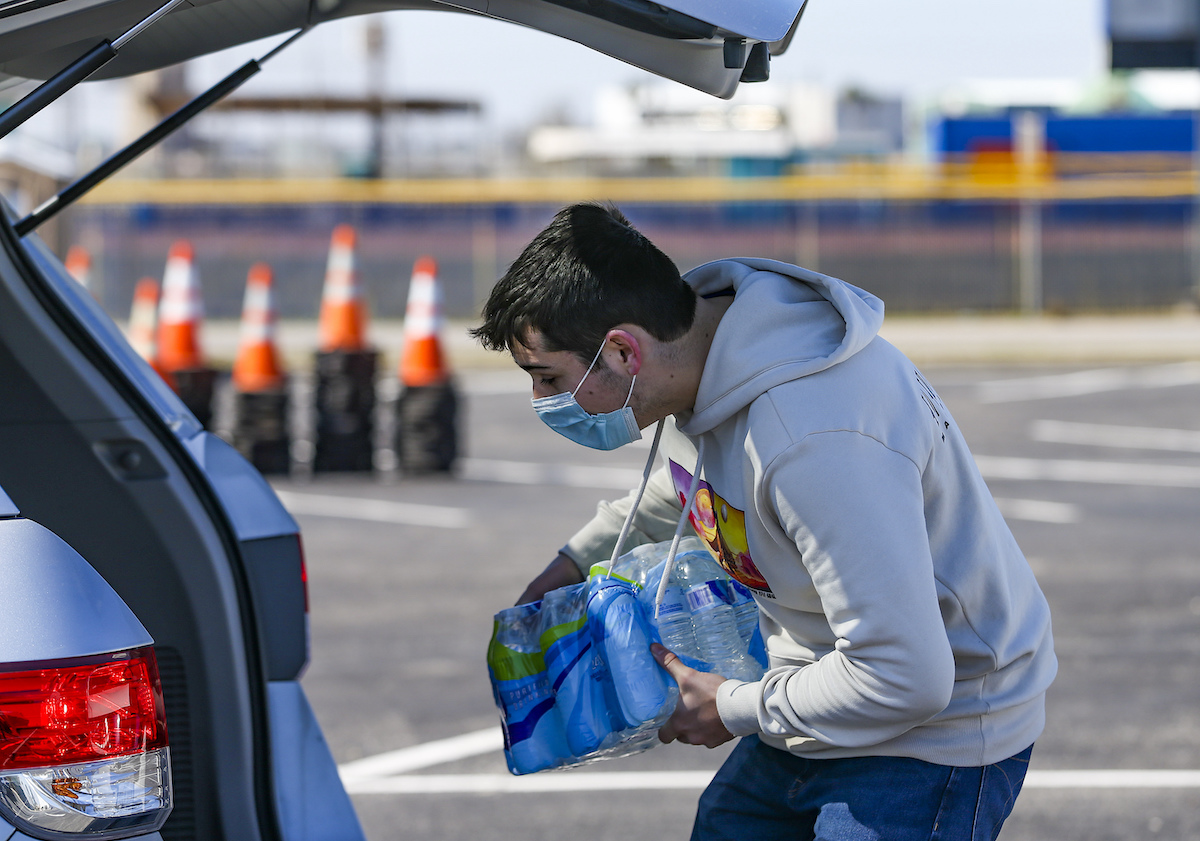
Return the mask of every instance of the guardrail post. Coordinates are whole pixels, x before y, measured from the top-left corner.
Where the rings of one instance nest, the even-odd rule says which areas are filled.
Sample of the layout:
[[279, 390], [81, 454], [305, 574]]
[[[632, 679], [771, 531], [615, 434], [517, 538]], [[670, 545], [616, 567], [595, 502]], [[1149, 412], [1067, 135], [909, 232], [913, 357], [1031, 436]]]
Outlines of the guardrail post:
[[1038, 314], [1043, 310], [1042, 243], [1042, 209], [1040, 199], [1023, 198], [1019, 206], [1017, 262], [1019, 307], [1021, 312], [1027, 315]]
[[801, 201], [795, 212], [796, 223], [795, 238], [795, 264], [814, 271], [820, 271], [819, 222], [819, 202], [815, 198]]
[[[1193, 135], [1192, 139], [1193, 183], [1192, 220], [1190, 265], [1192, 286], [1191, 291], [1191, 297], [1193, 305], [1200, 305], [1200, 105], [1193, 112]], [[1198, 40], [1198, 48], [1200, 48], [1200, 40]]]
[[1045, 124], [1041, 115], [1032, 111], [1022, 111], [1014, 117], [1013, 128], [1018, 182], [1022, 188], [1018, 211], [1017, 258], [1018, 304], [1022, 314], [1030, 315], [1042, 313], [1043, 304], [1042, 201], [1036, 192], [1045, 170]]

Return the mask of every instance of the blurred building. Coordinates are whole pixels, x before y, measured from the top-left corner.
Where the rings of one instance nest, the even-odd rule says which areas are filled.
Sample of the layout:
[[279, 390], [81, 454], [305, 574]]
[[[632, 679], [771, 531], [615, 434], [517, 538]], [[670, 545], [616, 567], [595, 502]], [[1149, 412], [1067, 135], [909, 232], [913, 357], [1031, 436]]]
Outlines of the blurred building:
[[719, 100], [679, 86], [655, 83], [626, 88], [607, 88], [596, 99], [590, 125], [541, 125], [530, 131], [527, 147], [530, 163], [562, 173], [598, 175], [780, 175], [804, 160], [862, 156], [886, 158], [902, 150], [904, 143], [904, 108], [900, 100], [853, 91], [838, 97], [833, 91], [803, 82], [780, 86], [743, 88], [732, 101]]
[[[16, 133], [8, 137], [0, 147], [0, 193], [21, 218], [52, 196], [74, 177], [75, 171], [74, 157], [56, 146], [42, 141], [32, 135]], [[52, 220], [38, 231], [44, 240], [54, 248], [62, 248], [62, 230], [58, 220]]]
[[[1065, 177], [1105, 173], [1183, 172], [1192, 169], [1196, 147], [1196, 110], [1200, 103], [1200, 74], [1193, 72], [1118, 74], [1086, 84], [1065, 80], [994, 80], [966, 83], [943, 95], [930, 121], [933, 155], [944, 164], [966, 166], [978, 174], [1000, 176], [1016, 167], [1021, 146], [1033, 144], [1046, 176]], [[1037, 138], [1021, 137], [1033, 130]]]

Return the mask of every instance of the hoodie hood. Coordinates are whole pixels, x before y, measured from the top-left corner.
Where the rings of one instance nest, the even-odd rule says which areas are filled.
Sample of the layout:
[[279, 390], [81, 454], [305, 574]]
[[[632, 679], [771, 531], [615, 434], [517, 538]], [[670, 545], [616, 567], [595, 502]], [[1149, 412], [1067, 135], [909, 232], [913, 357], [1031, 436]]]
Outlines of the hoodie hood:
[[707, 263], [685, 274], [684, 279], [701, 297], [733, 288], [736, 296], [716, 330], [690, 417], [676, 417], [680, 431], [693, 436], [707, 432], [731, 417], [768, 390], [783, 383], [816, 373], [842, 362], [867, 346], [878, 334], [885, 313], [882, 299], [838, 279], [774, 260], [737, 258]]

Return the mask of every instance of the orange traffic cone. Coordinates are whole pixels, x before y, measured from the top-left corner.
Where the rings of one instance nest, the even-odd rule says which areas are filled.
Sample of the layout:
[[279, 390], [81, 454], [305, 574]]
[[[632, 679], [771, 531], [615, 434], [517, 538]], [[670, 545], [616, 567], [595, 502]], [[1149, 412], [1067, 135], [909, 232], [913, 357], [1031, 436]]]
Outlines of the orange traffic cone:
[[81, 246], [75, 245], [68, 250], [64, 266], [69, 275], [86, 288], [90, 288], [92, 262], [89, 252]]
[[129, 323], [128, 335], [131, 346], [142, 358], [153, 365], [156, 361], [157, 310], [159, 302], [159, 287], [157, 281], [149, 277], [144, 277], [138, 283], [135, 288]]
[[321, 351], [339, 351], [358, 352], [366, 349], [366, 336], [367, 314], [359, 282], [356, 263], [357, 236], [353, 226], [342, 224], [333, 230], [319, 318], [319, 346]]
[[193, 248], [187, 241], [179, 240], [171, 246], [164, 275], [159, 314], [157, 351], [159, 361], [164, 371], [171, 372], [204, 368], [199, 337], [200, 326], [203, 316], [203, 307], [197, 275], [194, 268]]
[[399, 378], [405, 387], [419, 387], [445, 383], [449, 378], [449, 371], [442, 350], [439, 338], [443, 322], [441, 293], [437, 278], [437, 266], [432, 257], [424, 256], [416, 260], [409, 288], [404, 326], [404, 340], [399, 367]]
[[272, 285], [272, 271], [266, 263], [257, 263], [249, 269], [242, 316], [239, 348], [232, 370], [232, 380], [238, 392], [251, 393], [279, 390], [283, 385], [285, 378], [275, 341], [277, 316]]
[[157, 357], [157, 329], [159, 298], [159, 286], [157, 281], [149, 277], [145, 277], [138, 282], [135, 289], [129, 322], [128, 337], [133, 349], [170, 383], [170, 376], [163, 371]]

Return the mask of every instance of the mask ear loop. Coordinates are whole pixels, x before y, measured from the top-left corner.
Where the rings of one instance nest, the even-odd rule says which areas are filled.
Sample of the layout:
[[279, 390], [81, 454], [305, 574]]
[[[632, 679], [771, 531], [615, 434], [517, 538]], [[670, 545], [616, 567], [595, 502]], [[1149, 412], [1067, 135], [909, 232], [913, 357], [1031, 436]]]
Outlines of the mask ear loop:
[[650, 455], [645, 465], [642, 478], [633, 503], [626, 518], [614, 548], [606, 578], [610, 577], [629, 533], [632, 527], [632, 523], [650, 478], [657, 453], [665, 421], [665, 419], [658, 422], [652, 443]]
[[[604, 342], [599, 348], [584, 375], [575, 388], [570, 392], [573, 398], [580, 388], [581, 388], [582, 384], [590, 374], [599, 358], [607, 341], [607, 336]], [[632, 393], [632, 387], [631, 385], [630, 396]]]
[[697, 445], [697, 460], [694, 469], [685, 504], [670, 547], [656, 594], [654, 605], [654, 617], [657, 622], [659, 617], [661, 604], [664, 598], [675, 561], [682, 534], [691, 512], [699, 489], [701, 472], [703, 465], [705, 444], [702, 436]]

